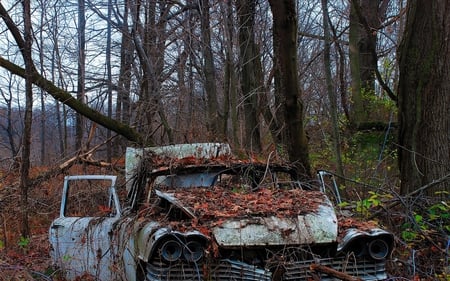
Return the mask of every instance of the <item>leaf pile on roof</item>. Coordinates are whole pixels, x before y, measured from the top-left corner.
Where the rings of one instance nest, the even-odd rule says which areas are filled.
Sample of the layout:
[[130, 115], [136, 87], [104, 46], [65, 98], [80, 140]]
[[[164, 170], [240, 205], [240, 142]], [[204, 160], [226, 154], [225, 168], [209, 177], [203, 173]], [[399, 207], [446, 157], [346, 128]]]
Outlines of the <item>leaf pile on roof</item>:
[[[267, 163], [265, 160], [257, 158], [253, 156], [249, 156], [246, 158], [240, 158], [234, 155], [230, 154], [219, 155], [214, 157], [202, 157], [190, 156], [179, 158], [162, 154], [157, 154], [151, 151], [145, 151], [145, 153], [140, 164], [146, 167], [147, 172], [153, 171], [152, 172], [170, 169], [175, 169], [184, 167], [212, 165], [223, 165], [246, 164], [266, 165]], [[288, 165], [286, 161], [279, 157], [274, 156], [270, 160], [270, 164]]]

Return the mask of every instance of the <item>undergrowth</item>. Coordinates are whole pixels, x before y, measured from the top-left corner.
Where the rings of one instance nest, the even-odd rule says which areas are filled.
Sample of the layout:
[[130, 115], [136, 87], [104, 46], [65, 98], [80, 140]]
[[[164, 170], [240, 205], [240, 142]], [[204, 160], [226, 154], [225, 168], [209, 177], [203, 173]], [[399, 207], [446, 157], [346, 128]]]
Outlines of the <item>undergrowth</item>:
[[[341, 209], [365, 220], [374, 220], [395, 234], [395, 249], [388, 261], [390, 280], [437, 280], [450, 281], [450, 200], [441, 200], [450, 197], [447, 193], [434, 198], [421, 195], [410, 197], [401, 197], [398, 192], [398, 173], [396, 151], [392, 135], [384, 132], [365, 132], [342, 137], [344, 171], [345, 176], [339, 179], [339, 187], [342, 197]], [[28, 238], [21, 237], [17, 215], [20, 211], [20, 192], [17, 187], [18, 172], [2, 171], [0, 187], [0, 280], [58, 280], [58, 273], [50, 263], [49, 255], [48, 228], [52, 220], [58, 216], [61, 186], [63, 181], [63, 175], [59, 175], [41, 183], [30, 190], [29, 213], [32, 235]], [[335, 166], [330, 143], [326, 138], [321, 142], [312, 141], [317, 146], [311, 146], [310, 156], [313, 167], [335, 171]], [[68, 173], [73, 174], [108, 172], [95, 167], [76, 166]], [[36, 170], [45, 170], [44, 166]]]

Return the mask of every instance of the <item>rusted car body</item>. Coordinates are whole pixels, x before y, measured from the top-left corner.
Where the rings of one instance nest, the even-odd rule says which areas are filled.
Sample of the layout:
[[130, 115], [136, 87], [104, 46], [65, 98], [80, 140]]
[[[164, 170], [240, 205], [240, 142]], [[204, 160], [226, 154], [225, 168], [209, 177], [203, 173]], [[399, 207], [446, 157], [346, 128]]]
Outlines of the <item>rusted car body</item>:
[[[342, 275], [367, 280], [386, 280], [386, 260], [392, 251], [393, 237], [389, 232], [375, 227], [354, 227], [340, 228], [338, 217], [332, 203], [325, 194], [326, 184], [315, 190], [311, 185], [299, 182], [293, 168], [285, 164], [263, 163], [237, 160], [231, 157], [229, 147], [222, 144], [197, 144], [139, 150], [131, 149], [127, 152], [127, 167], [128, 183], [125, 203], [120, 200], [114, 176], [95, 175], [83, 176], [69, 176], [65, 178], [60, 215], [50, 226], [51, 255], [55, 264], [62, 269], [67, 279], [72, 280], [87, 273], [99, 280], [268, 280], [339, 280]], [[98, 214], [84, 214], [89, 208]], [[319, 179], [323, 180], [324, 174], [320, 173]], [[80, 189], [90, 193], [85, 195]]]

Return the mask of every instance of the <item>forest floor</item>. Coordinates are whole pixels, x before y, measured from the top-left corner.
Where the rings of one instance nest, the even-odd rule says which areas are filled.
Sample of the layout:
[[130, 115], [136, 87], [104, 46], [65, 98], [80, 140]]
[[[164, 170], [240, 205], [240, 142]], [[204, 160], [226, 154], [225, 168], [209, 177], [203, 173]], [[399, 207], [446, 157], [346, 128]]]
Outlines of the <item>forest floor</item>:
[[[58, 271], [52, 266], [49, 253], [48, 230], [52, 220], [59, 216], [60, 198], [64, 174], [57, 174], [41, 181], [35, 181], [28, 195], [29, 223], [31, 237], [26, 239], [21, 236], [21, 214], [23, 210], [21, 200], [21, 191], [19, 187], [19, 171], [0, 171], [0, 281], [31, 280], [45, 280], [62, 281]], [[450, 241], [442, 233], [431, 228], [423, 229], [413, 241], [405, 242], [400, 226], [406, 215], [394, 210], [387, 210], [376, 217], [384, 226], [396, 235], [396, 248], [388, 263], [390, 280], [439, 280], [450, 281], [449, 247]], [[110, 174], [104, 168], [75, 165], [65, 172], [70, 175], [81, 174]], [[34, 168], [31, 172], [31, 178], [37, 178], [44, 173], [45, 169]], [[447, 220], [444, 224], [450, 224]]]

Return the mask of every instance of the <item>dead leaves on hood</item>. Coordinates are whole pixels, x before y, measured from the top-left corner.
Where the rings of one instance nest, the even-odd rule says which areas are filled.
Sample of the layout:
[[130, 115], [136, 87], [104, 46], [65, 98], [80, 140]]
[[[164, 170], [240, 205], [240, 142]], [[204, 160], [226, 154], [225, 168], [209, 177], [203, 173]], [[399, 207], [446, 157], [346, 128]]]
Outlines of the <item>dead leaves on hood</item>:
[[264, 216], [293, 217], [304, 214], [316, 212], [319, 205], [324, 203], [326, 199], [322, 193], [314, 191], [306, 191], [299, 189], [276, 189], [262, 188], [252, 192], [233, 191], [233, 188], [223, 188], [218, 186], [210, 188], [191, 188], [173, 191], [174, 196], [185, 206], [193, 210], [199, 220], [203, 221], [230, 218], [241, 218], [255, 216]]

